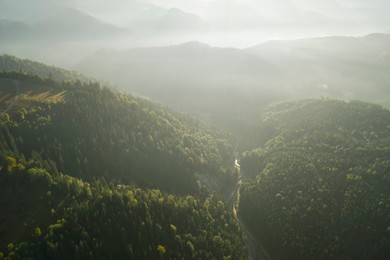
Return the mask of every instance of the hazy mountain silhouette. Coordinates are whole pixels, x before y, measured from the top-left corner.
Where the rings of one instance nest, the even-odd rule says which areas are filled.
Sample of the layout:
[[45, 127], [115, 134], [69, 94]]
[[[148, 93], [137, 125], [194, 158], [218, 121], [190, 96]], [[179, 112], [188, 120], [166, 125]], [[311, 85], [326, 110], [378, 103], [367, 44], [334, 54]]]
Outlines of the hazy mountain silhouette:
[[136, 18], [130, 23], [129, 27], [138, 32], [143, 33], [153, 33], [157, 34], [172, 33], [188, 33], [192, 32], [203, 31], [208, 28], [208, 24], [203, 20], [199, 17], [194, 14], [188, 13], [181, 10], [177, 8], [166, 9], [157, 7], [152, 7], [146, 9], [138, 14]]
[[22, 40], [26, 38], [31, 37], [31, 29], [27, 24], [17, 21], [6, 19], [0, 19], [0, 42], [7, 43], [11, 43], [13, 42]]
[[[287, 41], [272, 41], [243, 50], [230, 48], [217, 48], [194, 42], [170, 47], [140, 48], [119, 51], [111, 50], [101, 50], [79, 63], [76, 69], [95, 77], [110, 81], [125, 89], [143, 94], [165, 104], [188, 111], [206, 115], [222, 113], [231, 114], [237, 113], [237, 106], [242, 106], [256, 112], [267, 103], [286, 98], [299, 98], [324, 96], [347, 99], [360, 99], [368, 101], [377, 102], [389, 99], [388, 84], [390, 77], [388, 73], [390, 62], [388, 55], [390, 51], [390, 35], [376, 34], [363, 37], [329, 37]], [[232, 106], [233, 103], [241, 105]]]
[[59, 8], [50, 13], [36, 19], [33, 23], [33, 27], [36, 34], [52, 40], [88, 40], [114, 38], [129, 36], [131, 35], [130, 31], [107, 23], [105, 23], [81, 10], [76, 8]]

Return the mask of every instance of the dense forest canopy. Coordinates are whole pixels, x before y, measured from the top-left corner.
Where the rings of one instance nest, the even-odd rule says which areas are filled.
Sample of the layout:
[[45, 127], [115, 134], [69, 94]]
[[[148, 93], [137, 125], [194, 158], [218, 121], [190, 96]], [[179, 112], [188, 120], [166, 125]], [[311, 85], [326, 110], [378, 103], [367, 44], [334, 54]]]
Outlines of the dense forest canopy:
[[50, 172], [40, 167], [40, 161], [26, 161], [7, 156], [6, 162], [0, 172], [0, 204], [2, 211], [7, 213], [1, 217], [0, 258], [11, 259], [41, 259], [45, 258], [58, 259], [242, 259], [247, 257], [245, 248], [242, 243], [238, 225], [222, 201], [211, 195], [203, 194], [199, 197], [174, 195], [155, 190], [148, 190], [122, 185], [115, 185], [99, 179], [89, 183], [63, 174]]
[[231, 168], [233, 148], [231, 143], [232, 137], [227, 133], [214, 129], [187, 115], [167, 110], [144, 99], [115, 93], [94, 83], [83, 83], [79, 80], [62, 82], [22, 72], [1, 72], [0, 76], [1, 110], [0, 129], [0, 190], [1, 194], [0, 207], [5, 214], [1, 216], [0, 256], [13, 259], [26, 258], [58, 257], [71, 259], [120, 258], [154, 259], [159, 257], [180, 259], [197, 258], [224, 258], [241, 259], [247, 256], [238, 225], [220, 195], [213, 195], [195, 176], [210, 178], [219, 183], [221, 192], [230, 187], [236, 178]]
[[[42, 84], [51, 83], [21, 74], [3, 73], [4, 78], [10, 76], [17, 82], [5, 81], [3, 85], [20, 86], [20, 91], [25, 93], [11, 111], [3, 117], [1, 132], [3, 144], [16, 154], [20, 154], [27, 158], [38, 156], [53, 163], [59, 171], [86, 179], [92, 179], [97, 176], [114, 178], [124, 182], [165, 189], [178, 192], [192, 192], [196, 186], [194, 173], [213, 174], [228, 182], [234, 177], [226, 168], [232, 155], [232, 148], [229, 135], [207, 127], [200, 122], [186, 115], [168, 111], [146, 100], [120, 94], [115, 94], [106, 88], [100, 88], [96, 83], [85, 85], [81, 84], [61, 83], [42, 87]], [[35, 90], [41, 93], [27, 94]], [[38, 97], [45, 96], [44, 100]], [[48, 98], [53, 95], [57, 98]]]
[[[390, 209], [390, 111], [382, 106], [358, 101], [319, 99], [275, 103], [264, 109], [253, 109], [253, 114], [239, 121], [231, 117], [234, 127], [228, 129], [242, 132], [239, 136], [213, 127], [191, 116], [163, 107], [145, 99], [114, 91], [83, 75], [8, 55], [1, 55], [0, 61], [0, 210], [7, 213], [0, 215], [0, 259], [98, 259], [254, 259], [258, 258], [293, 259], [365, 258], [385, 259], [390, 253], [390, 221], [388, 213]], [[231, 103], [231, 112], [238, 104]]]
[[38, 76], [44, 78], [48, 78], [53, 79], [57, 81], [80, 81], [86, 83], [94, 80], [85, 76], [80, 73], [74, 71], [70, 71], [41, 63], [32, 61], [27, 59], [20, 59], [12, 55], [2, 54], [0, 57], [0, 71], [7, 72], [13, 71], [16, 72], [23, 72], [32, 75]]
[[329, 259], [390, 259], [390, 29], [390, 0], [114, 0], [0, 0], [0, 260], [39, 259], [207, 259], [216, 260]]
[[276, 258], [371, 258], [384, 259], [390, 254], [389, 226], [390, 188], [390, 111], [379, 106], [356, 101], [349, 102], [332, 100], [307, 100], [299, 102], [282, 103], [271, 107], [263, 116], [259, 131], [267, 134], [261, 136], [263, 145], [256, 149], [245, 153], [241, 160], [242, 173], [251, 177], [241, 190], [240, 211], [246, 223], [254, 229], [257, 236], [261, 239]]

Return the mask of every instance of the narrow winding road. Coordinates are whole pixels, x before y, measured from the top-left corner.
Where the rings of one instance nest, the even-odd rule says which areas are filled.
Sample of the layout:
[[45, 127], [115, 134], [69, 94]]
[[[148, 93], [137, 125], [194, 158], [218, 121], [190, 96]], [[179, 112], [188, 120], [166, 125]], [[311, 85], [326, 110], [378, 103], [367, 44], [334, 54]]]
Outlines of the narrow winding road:
[[249, 259], [254, 260], [271, 260], [270, 256], [266, 250], [259, 241], [256, 240], [240, 218], [238, 212], [238, 208], [240, 196], [241, 178], [240, 170], [240, 166], [237, 159], [235, 159], [234, 166], [235, 169], [238, 173], [238, 180], [228, 200], [229, 206], [232, 210], [232, 213], [234, 217], [238, 222], [243, 233], [243, 239], [248, 249], [248, 253]]

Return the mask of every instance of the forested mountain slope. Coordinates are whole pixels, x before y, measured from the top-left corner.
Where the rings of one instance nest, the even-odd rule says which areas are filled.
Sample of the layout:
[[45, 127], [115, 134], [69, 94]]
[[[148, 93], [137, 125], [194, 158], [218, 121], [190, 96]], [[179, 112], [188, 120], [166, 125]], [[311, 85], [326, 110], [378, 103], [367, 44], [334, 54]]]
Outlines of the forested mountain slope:
[[39, 160], [26, 160], [7, 157], [3, 159], [0, 174], [0, 210], [5, 213], [0, 215], [0, 259], [76, 259], [225, 259], [243, 259], [247, 258], [238, 225], [224, 204], [214, 196], [204, 193], [199, 197], [188, 196], [182, 197], [155, 190], [145, 190], [123, 185], [115, 185], [99, 180], [90, 183], [65, 175], [46, 171]]
[[[1, 128], [2, 144], [14, 153], [22, 155], [27, 158], [36, 155], [53, 162], [59, 171], [86, 179], [102, 176], [114, 178], [126, 183], [133, 183], [170, 190], [192, 192], [196, 186], [194, 172], [218, 175], [221, 179], [227, 176], [224, 168], [231, 157], [231, 145], [228, 140], [229, 136], [206, 127], [202, 123], [187, 116], [168, 111], [148, 101], [114, 93], [97, 85], [56, 84], [46, 87], [49, 93], [59, 89], [63, 92], [58, 100], [31, 98], [30, 104], [23, 99], [5, 117]], [[33, 91], [42, 85], [45, 81], [34, 83], [23, 75], [15, 79], [14, 73], [2, 76], [11, 75], [24, 92]], [[4, 88], [14, 83], [4, 81]]]
[[331, 100], [307, 100], [299, 102], [281, 103], [270, 108], [263, 114], [261, 126], [258, 131], [264, 132], [262, 146], [257, 149], [244, 154], [241, 163], [243, 174], [252, 177], [241, 189], [240, 214], [275, 258], [289, 259], [304, 258], [327, 259], [331, 258], [340, 259], [384, 259], [389, 256], [390, 240], [389, 212], [390, 208], [390, 111], [379, 106], [356, 101], [350, 102]]
[[18, 72], [1, 72], [0, 77], [1, 108], [0, 129], [0, 204], [1, 211], [0, 224], [0, 255], [11, 259], [48, 257], [74, 259], [94, 259], [98, 258], [137, 259], [175, 258], [179, 259], [200, 258], [205, 259], [229, 257], [236, 259], [246, 258], [246, 252], [237, 223], [224, 203], [210, 193], [195, 179], [194, 174], [203, 174], [219, 180], [226, 185], [233, 183], [234, 176], [227, 166], [231, 164], [232, 148], [229, 135], [206, 126], [201, 122], [182, 114], [169, 111], [146, 100], [115, 93], [94, 83], [62, 82]]
[[2, 54], [0, 57], [0, 72], [22, 72], [42, 77], [43, 78], [48, 78], [53, 79], [57, 81], [80, 81], [85, 83], [89, 83], [91, 81], [96, 81], [91, 78], [86, 77], [79, 73], [74, 71], [70, 71], [59, 68], [53, 66], [49, 66], [45, 64], [33, 61], [26, 59], [21, 59], [11, 55], [6, 54]]

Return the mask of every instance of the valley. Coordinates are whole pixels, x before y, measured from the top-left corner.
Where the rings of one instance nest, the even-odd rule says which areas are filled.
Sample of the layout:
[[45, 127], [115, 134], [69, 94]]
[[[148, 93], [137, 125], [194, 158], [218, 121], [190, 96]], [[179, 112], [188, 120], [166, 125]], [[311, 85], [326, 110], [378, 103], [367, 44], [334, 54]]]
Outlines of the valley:
[[[389, 179], [386, 173], [389, 169], [390, 111], [382, 106], [356, 101], [344, 101], [328, 99], [308, 99], [300, 101], [276, 103], [262, 112], [261, 119], [251, 131], [257, 134], [237, 136], [182, 113], [165, 108], [146, 99], [112, 91], [81, 75], [36, 63], [3, 56], [4, 67], [0, 81], [2, 117], [0, 126], [1, 148], [0, 152], [2, 196], [0, 206], [7, 214], [2, 217], [0, 256], [6, 259], [15, 259], [27, 257], [40, 258], [44, 255], [89, 258], [96, 256], [142, 258], [188, 258], [277, 259], [289, 256], [310, 258], [314, 255], [325, 257], [341, 257], [362, 255], [384, 257], [388, 247], [388, 230], [384, 213], [388, 209]], [[349, 233], [360, 234], [370, 238], [357, 241], [348, 237]], [[11, 66], [28, 68], [29, 73], [12, 70]], [[333, 241], [331, 245], [324, 244], [324, 236]], [[104, 223], [104, 229], [88, 223]], [[361, 250], [344, 251], [357, 245]], [[189, 222], [182, 222], [184, 215]], [[314, 229], [322, 236], [315, 236]], [[154, 241], [151, 246], [145, 241]]]
[[390, 253], [390, 20], [386, 11], [390, 6], [385, 0], [316, 0], [118, 0], [114, 1], [94, 0], [0, 0], [0, 260], [39, 259], [174, 259], [247, 260], [292, 259], [389, 259]]

